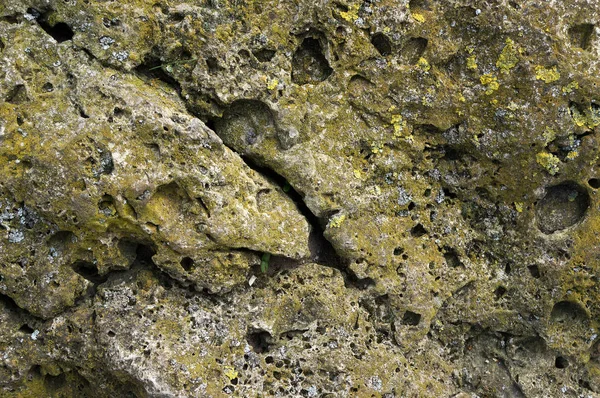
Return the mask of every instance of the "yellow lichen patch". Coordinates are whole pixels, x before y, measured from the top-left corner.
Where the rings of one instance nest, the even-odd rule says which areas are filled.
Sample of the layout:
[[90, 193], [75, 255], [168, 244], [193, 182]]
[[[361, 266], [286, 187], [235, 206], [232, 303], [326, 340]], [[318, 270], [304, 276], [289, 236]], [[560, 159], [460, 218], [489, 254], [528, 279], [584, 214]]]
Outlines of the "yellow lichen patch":
[[566, 157], [567, 160], [572, 160], [576, 159], [579, 155], [579, 152], [576, 150], [569, 152]]
[[425, 21], [425, 16], [419, 13], [413, 13], [411, 14], [414, 20], [420, 23], [424, 23]]
[[584, 110], [580, 109], [577, 105], [572, 105], [570, 108], [572, 118], [575, 124], [579, 127], [584, 127], [590, 129], [592, 129], [599, 125], [600, 125], [600, 111], [593, 109], [591, 106]]
[[267, 83], [267, 87], [269, 90], [273, 90], [276, 89], [279, 83], [278, 79], [274, 79]]
[[550, 68], [546, 68], [540, 65], [535, 67], [535, 73], [536, 79], [544, 81], [546, 83], [551, 83], [560, 79], [560, 74], [556, 66]]
[[536, 162], [546, 169], [551, 175], [555, 175], [559, 170], [560, 161], [559, 158], [552, 154], [547, 152], [541, 152], [536, 155]]
[[358, 13], [360, 6], [359, 4], [354, 4], [349, 7], [348, 11], [344, 12], [340, 12], [340, 16], [344, 19], [349, 22], [355, 22], [359, 17]]
[[358, 179], [362, 179], [363, 177], [363, 175], [361, 171], [357, 169], [354, 169], [353, 172], [355, 178]]
[[517, 212], [522, 213], [524, 209], [524, 203], [520, 202], [514, 202], [514, 205]]
[[567, 94], [572, 92], [577, 89], [579, 89], [579, 85], [577, 81], [572, 81], [572, 82], [562, 88], [562, 92]]
[[373, 142], [371, 145], [371, 152], [374, 154], [381, 153], [383, 147], [381, 143]]
[[233, 366], [226, 366], [224, 367], [225, 371], [224, 374], [229, 380], [230, 381], [237, 378], [238, 377], [238, 373]]
[[392, 115], [391, 122], [392, 125], [394, 130], [394, 137], [399, 138], [403, 136], [411, 134], [410, 133], [410, 129], [407, 124], [407, 122], [403, 119], [401, 115]]
[[553, 141], [556, 137], [556, 132], [552, 129], [550, 127], [546, 127], [546, 128], [543, 134], [542, 135], [546, 144], [547, 144]]
[[331, 228], [339, 228], [345, 220], [346, 219], [346, 215], [344, 214], [340, 214], [333, 216], [328, 225]]
[[472, 55], [467, 58], [467, 68], [471, 70], [477, 70], [478, 66], [476, 56], [474, 55]]
[[430, 64], [429, 63], [425, 58], [421, 57], [417, 62], [417, 66], [421, 69], [426, 72], [430, 70], [431, 68]]
[[508, 73], [519, 61], [518, 55], [518, 51], [513, 40], [507, 38], [505, 43], [506, 43], [496, 63], [496, 65], [502, 73]]
[[490, 73], [488, 73], [483, 75], [480, 77], [480, 81], [485, 87], [486, 85], [486, 92], [484, 92], [488, 95], [492, 94], [494, 91], [498, 90], [500, 86], [497, 80], [497, 77]]

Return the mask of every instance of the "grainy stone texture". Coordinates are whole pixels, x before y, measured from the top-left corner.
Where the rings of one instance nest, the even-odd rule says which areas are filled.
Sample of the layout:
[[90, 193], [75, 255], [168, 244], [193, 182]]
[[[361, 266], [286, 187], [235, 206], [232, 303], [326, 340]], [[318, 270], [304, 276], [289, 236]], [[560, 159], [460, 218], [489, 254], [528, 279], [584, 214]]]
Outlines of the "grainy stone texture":
[[600, 1], [433, 1], [429, 0], [305, 1], [200, 0], [196, 1], [0, 0], [0, 397], [600, 397], [600, 196], [599, 128], [600, 124]]

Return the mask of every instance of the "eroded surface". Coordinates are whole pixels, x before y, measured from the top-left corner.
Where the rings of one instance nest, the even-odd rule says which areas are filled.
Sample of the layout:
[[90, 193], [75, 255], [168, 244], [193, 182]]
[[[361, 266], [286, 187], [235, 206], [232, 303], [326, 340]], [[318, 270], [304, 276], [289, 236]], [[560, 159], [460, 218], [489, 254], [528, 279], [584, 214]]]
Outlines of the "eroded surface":
[[600, 171], [598, 167], [600, 5], [595, 1], [474, 3], [461, 1], [277, 2], [202, 1], [132, 2], [6, 0], [0, 4], [0, 383], [1, 396], [135, 396], [476, 397], [598, 396], [600, 388], [598, 245]]

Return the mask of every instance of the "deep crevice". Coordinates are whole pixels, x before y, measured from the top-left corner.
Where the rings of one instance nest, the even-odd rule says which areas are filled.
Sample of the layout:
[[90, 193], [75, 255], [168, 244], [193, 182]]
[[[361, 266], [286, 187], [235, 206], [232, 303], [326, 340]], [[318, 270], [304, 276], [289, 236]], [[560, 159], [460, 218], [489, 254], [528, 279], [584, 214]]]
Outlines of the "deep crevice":
[[306, 204], [302, 195], [292, 187], [284, 177], [273, 170], [265, 166], [256, 164], [253, 160], [245, 156], [241, 156], [242, 160], [253, 170], [260, 174], [269, 181], [282, 188], [284, 192], [295, 204], [298, 210], [305, 218], [311, 227], [311, 231], [309, 237], [309, 247], [311, 251], [311, 258], [310, 260], [320, 265], [328, 266], [339, 269], [345, 266], [345, 262], [341, 259], [329, 241], [323, 235], [324, 230], [323, 226], [326, 225], [327, 220], [321, 220], [310, 210]]
[[163, 69], [166, 64], [160, 61], [157, 57], [149, 55], [143, 60], [145, 61], [134, 69], [135, 73], [142, 77], [151, 81], [158, 80], [166, 84], [175, 90], [180, 98], [182, 90], [180, 83]]
[[[284, 191], [296, 205], [299, 211], [305, 218], [311, 227], [309, 238], [309, 247], [311, 251], [310, 261], [320, 265], [337, 269], [342, 273], [346, 286], [361, 289], [366, 289], [376, 283], [370, 278], [359, 279], [352, 270], [347, 267], [348, 261], [339, 256], [331, 244], [323, 235], [324, 227], [327, 223], [328, 219], [320, 219], [312, 213], [305, 203], [301, 194], [291, 187], [285, 178], [270, 168], [256, 164], [252, 159], [242, 156], [230, 146], [229, 149], [239, 155], [248, 167], [259, 173], [268, 180], [272, 181], [282, 188], [287, 187]], [[141, 65], [134, 69], [134, 73], [143, 78], [162, 81], [174, 89], [185, 105], [187, 111], [195, 117], [195, 112], [189, 108], [190, 103], [181, 96], [182, 91], [179, 82], [163, 70], [164, 65], [156, 56], [148, 56]], [[172, 281], [176, 281], [154, 264], [149, 253], [139, 253], [136, 262], [140, 260], [152, 265], [164, 277]], [[272, 256], [271, 263], [277, 265], [278, 262], [284, 262], [287, 266], [295, 267], [301, 265], [299, 261], [280, 256]], [[86, 48], [81, 49], [92, 59], [98, 61], [101, 65], [106, 66], [102, 61], [98, 59]], [[214, 126], [210, 126], [210, 122], [206, 125], [214, 131]], [[139, 245], [144, 248], [150, 247], [145, 245]], [[122, 73], [131, 73], [126, 71]]]
[[[309, 237], [309, 248], [311, 252], [311, 261], [319, 265], [336, 269], [340, 271], [344, 279], [344, 283], [347, 288], [352, 288], [363, 290], [375, 285], [375, 281], [370, 278], [359, 278], [348, 266], [349, 262], [341, 257], [335, 250], [332, 244], [324, 237], [324, 226], [328, 223], [328, 218], [319, 219], [307, 206], [302, 195], [292, 187], [283, 176], [266, 166], [257, 164], [251, 159], [245, 156], [240, 156], [247, 166], [278, 186], [285, 187], [284, 191], [288, 196], [296, 205], [299, 211], [304, 217], [310, 225], [311, 229]], [[284, 267], [286, 264], [294, 267], [303, 264], [299, 261], [279, 256], [273, 256], [269, 267], [274, 271]], [[229, 148], [234, 152], [233, 148]]]

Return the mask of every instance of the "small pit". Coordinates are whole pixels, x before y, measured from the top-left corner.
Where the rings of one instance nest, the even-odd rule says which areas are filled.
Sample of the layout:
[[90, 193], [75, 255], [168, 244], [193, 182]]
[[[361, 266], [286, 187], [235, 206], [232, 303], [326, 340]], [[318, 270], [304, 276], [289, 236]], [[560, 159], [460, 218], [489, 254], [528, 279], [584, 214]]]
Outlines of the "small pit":
[[545, 234], [550, 234], [570, 227], [578, 223], [583, 219], [590, 204], [590, 198], [586, 189], [578, 184], [571, 182], [567, 182], [547, 188], [545, 197], [537, 204], [536, 209], [537, 227]]

